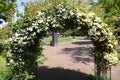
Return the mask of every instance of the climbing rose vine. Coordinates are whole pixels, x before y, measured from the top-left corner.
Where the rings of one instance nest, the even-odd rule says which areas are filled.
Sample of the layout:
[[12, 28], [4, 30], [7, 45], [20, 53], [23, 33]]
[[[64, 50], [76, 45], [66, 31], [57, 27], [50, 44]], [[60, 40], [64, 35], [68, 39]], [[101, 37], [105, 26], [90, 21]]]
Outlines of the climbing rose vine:
[[92, 19], [93, 20], [88, 20], [90, 25], [91, 25], [91, 29], [88, 32], [88, 34], [92, 40], [93, 43], [95, 47], [93, 52], [94, 52], [95, 63], [96, 65], [97, 70], [97, 74], [100, 78], [101, 75], [104, 76], [102, 75], [106, 76], [107, 72], [107, 70], [109, 70], [111, 66], [112, 66], [116, 65], [119, 61], [117, 56], [116, 47], [117, 43], [118, 43], [114, 35], [113, 36], [113, 32], [112, 30], [107, 24], [103, 23], [101, 19], [99, 17], [95, 17], [95, 14], [90, 14], [92, 13], [88, 14], [88, 18]]
[[89, 14], [80, 11], [80, 10], [73, 8], [72, 7], [60, 4], [56, 7], [53, 6], [46, 10], [42, 10], [38, 11], [38, 13], [34, 18], [27, 21], [23, 17], [23, 23], [27, 23], [29, 25], [22, 25], [23, 28], [21, 28], [17, 30], [16, 31], [10, 39], [9, 37], [9, 42], [10, 46], [8, 56], [8, 63], [6, 64], [13, 66], [14, 70], [13, 72], [14, 74], [14, 78], [15, 80], [24, 79], [33, 79], [33, 78], [35, 75], [35, 69], [37, 66], [37, 62], [38, 56], [41, 56], [42, 52], [42, 43], [41, 41], [42, 39], [46, 34], [48, 30], [51, 31], [55, 31], [65, 29], [65, 30], [70, 29], [87, 29], [88, 34], [90, 37], [95, 47], [94, 48], [93, 55], [95, 59], [95, 63], [97, 68], [97, 75], [99, 75], [99, 76], [107, 71], [110, 67], [110, 66], [115, 65], [118, 63], [117, 53], [115, 49], [115, 47], [117, 44], [117, 42], [115, 36], [114, 37], [112, 30], [106, 25], [108, 24], [103, 23], [102, 20], [93, 13], [92, 12], [88, 13]]
[[[24, 24], [22, 23], [24, 22], [25, 25], [22, 25], [22, 28], [18, 29], [12, 36], [13, 37], [9, 38], [8, 42], [10, 46], [9, 49], [8, 56], [7, 56], [8, 61], [7, 65], [9, 65], [13, 67], [13, 71], [14, 77], [13, 75], [13, 80], [24, 80], [33, 79], [35, 76], [37, 72], [36, 70], [37, 68], [37, 62], [42, 59], [38, 59], [43, 56], [42, 53], [43, 48], [42, 47], [42, 39], [46, 34], [47, 27], [44, 26], [45, 22], [43, 16], [44, 16], [44, 12], [42, 13], [37, 13], [39, 14], [34, 17], [34, 18], [29, 20], [29, 19], [27, 20], [23, 18], [23, 20], [25, 20], [20, 24]], [[29, 25], [26, 25], [27, 23]], [[41, 60], [40, 62], [42, 63]]]

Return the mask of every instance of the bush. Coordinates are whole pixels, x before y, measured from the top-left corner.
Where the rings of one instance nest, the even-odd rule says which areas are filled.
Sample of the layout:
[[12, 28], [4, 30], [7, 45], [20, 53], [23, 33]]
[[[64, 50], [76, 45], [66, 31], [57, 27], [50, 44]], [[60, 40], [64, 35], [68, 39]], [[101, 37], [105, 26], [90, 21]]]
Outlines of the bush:
[[4, 46], [2, 42], [0, 40], [0, 55], [4, 49]]
[[5, 57], [4, 59], [1, 55], [0, 57], [0, 80], [4, 80], [11, 75], [12, 75], [12, 71], [11, 68], [6, 66], [6, 64]]

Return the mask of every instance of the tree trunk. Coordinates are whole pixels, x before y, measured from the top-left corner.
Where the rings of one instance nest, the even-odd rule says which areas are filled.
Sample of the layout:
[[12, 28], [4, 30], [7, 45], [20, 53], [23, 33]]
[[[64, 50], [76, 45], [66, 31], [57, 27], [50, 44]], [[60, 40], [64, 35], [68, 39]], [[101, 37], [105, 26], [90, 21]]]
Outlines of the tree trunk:
[[75, 39], [75, 34], [74, 30], [72, 34], [73, 40], [74, 42]]
[[56, 46], [58, 43], [58, 36], [57, 32], [52, 32], [52, 40], [51, 44], [52, 46]]

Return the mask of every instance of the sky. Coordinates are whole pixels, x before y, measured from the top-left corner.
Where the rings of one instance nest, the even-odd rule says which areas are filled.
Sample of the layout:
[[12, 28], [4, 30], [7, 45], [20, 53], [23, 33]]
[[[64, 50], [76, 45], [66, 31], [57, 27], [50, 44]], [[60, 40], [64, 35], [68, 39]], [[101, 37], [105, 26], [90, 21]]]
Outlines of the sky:
[[18, 10], [21, 12], [23, 12], [24, 8], [21, 4], [21, 2], [27, 2], [29, 0], [17, 0], [16, 4], [17, 3]]

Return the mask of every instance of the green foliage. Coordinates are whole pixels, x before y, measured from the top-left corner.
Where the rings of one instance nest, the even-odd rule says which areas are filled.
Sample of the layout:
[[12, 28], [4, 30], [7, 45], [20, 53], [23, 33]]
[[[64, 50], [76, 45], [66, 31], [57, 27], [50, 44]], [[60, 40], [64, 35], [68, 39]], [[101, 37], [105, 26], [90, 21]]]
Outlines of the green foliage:
[[120, 46], [117, 46], [118, 58], [120, 61]]
[[98, 78], [105, 73], [105, 75], [110, 66], [116, 65], [118, 62], [117, 53], [115, 49], [115, 47], [117, 44], [116, 38], [115, 37], [111, 29], [107, 27], [107, 24], [103, 23], [102, 20], [93, 13], [92, 12], [88, 13], [85, 13], [77, 9], [70, 6], [68, 6], [64, 4], [61, 4], [56, 6], [54, 5], [48, 9], [39, 11], [34, 17], [30, 16], [30, 17], [27, 15], [21, 16], [21, 22], [17, 22], [20, 23], [15, 25], [19, 27], [18, 30], [16, 27], [11, 38], [9, 38], [9, 42], [10, 46], [9, 48], [10, 50], [8, 53], [8, 64], [13, 67], [13, 73], [14, 75], [13, 80], [27, 79], [33, 79], [35, 76], [37, 72], [36, 73], [37, 64], [37, 60], [41, 62], [39, 63], [43, 63], [44, 59], [42, 52], [43, 48], [42, 47], [42, 41], [43, 37], [45, 37], [47, 31], [54, 31], [61, 30], [66, 30], [70, 29], [74, 31], [74, 30], [79, 29], [83, 30], [84, 32], [88, 32], [88, 34], [93, 42], [94, 46], [95, 46], [94, 51], [95, 63], [97, 67], [97, 74]]
[[113, 30], [104, 23], [102, 23], [100, 19], [94, 18], [95, 20], [93, 21], [95, 21], [91, 29], [90, 28], [88, 35], [89, 33], [90, 38], [91, 38], [93, 43], [95, 47], [93, 53], [94, 51], [94, 57], [97, 70], [97, 73], [96, 73], [99, 79], [100, 79], [101, 74], [102, 75], [107, 76], [104, 74], [106, 74], [108, 69], [112, 66], [116, 65], [118, 62], [117, 52], [116, 49], [117, 41], [115, 37], [115, 35], [113, 35]]
[[6, 43], [4, 40], [1, 40], [0, 43], [0, 80], [4, 80], [11, 75], [12, 75], [12, 68], [7, 66], [6, 63], [6, 56], [7, 50], [5, 42]]
[[45, 5], [47, 8], [48, 8], [54, 5], [54, 6], [58, 6], [59, 4], [68, 5], [73, 7], [74, 5], [74, 7], [79, 6], [80, 6], [80, 4], [84, 1], [82, 0], [75, 0], [77, 1], [73, 0], [46, 0]]
[[[19, 27], [18, 29], [14, 28], [13, 33], [13, 35], [11, 39], [10, 37], [8, 41], [10, 48], [9, 46], [10, 52], [9, 50], [7, 57], [8, 61], [7, 65], [8, 64], [13, 67], [13, 73], [14, 75], [13, 80], [25, 79], [29, 80], [27, 79], [33, 79], [35, 77], [36, 73], [36, 69], [38, 65], [37, 64], [38, 62], [37, 61], [38, 57], [42, 54], [42, 44], [41, 40], [46, 33], [46, 27], [43, 27], [43, 24], [38, 22], [37, 20], [39, 20], [36, 18], [40, 18], [41, 20], [40, 16], [38, 17], [39, 16], [32, 17], [26, 16], [24, 17], [25, 16], [21, 17], [22, 22], [19, 22], [19, 20], [17, 25], [17, 23], [14, 25]], [[40, 62], [43, 62], [43, 59], [41, 59], [42, 61]]]
[[[116, 24], [113, 26], [119, 27], [115, 25], [117, 24], [116, 23], [119, 19], [120, 14], [119, 11], [120, 13], [120, 8], [119, 3], [120, 5], [120, 0], [99, 0], [99, 4], [103, 4], [103, 8], [105, 9], [105, 16], [104, 16], [106, 23], [107, 21], [109, 25], [110, 24]], [[111, 19], [110, 20], [110, 18], [111, 18]], [[108, 20], [109, 20], [110, 21], [108, 21]], [[115, 21], [115, 22], [114, 23], [114, 21]], [[110, 23], [111, 22], [113, 23]]]
[[43, 61], [44, 63], [47, 59], [47, 58], [44, 54], [40, 54], [42, 55], [39, 55], [37, 61], [38, 63], [43, 64]]
[[8, 38], [10, 35], [12, 31], [11, 30], [10, 24], [7, 24], [1, 28], [0, 31], [0, 39], [4, 40]]
[[[110, 27], [111, 25], [113, 29], [114, 27], [114, 32], [118, 37], [120, 33], [120, 5], [119, 7], [120, 3], [120, 0], [98, 0], [98, 4], [97, 2], [94, 6], [93, 4], [92, 10], [96, 12], [94, 13], [102, 14], [99, 16], [102, 16], [105, 23], [106, 22]], [[118, 40], [119, 42], [119, 39]]]
[[63, 36], [70, 36], [73, 32], [73, 31], [69, 29], [69, 30], [64, 31], [62, 32]]
[[[11, 20], [13, 15], [15, 11], [15, 5], [16, 7], [15, 1], [17, 0], [0, 0], [0, 18], [5, 21], [10, 21]], [[0, 24], [2, 22], [0, 19]]]
[[[57, 31], [60, 30], [61, 32], [64, 32], [64, 30], [73, 30], [73, 31], [77, 29], [78, 27], [84, 27], [83, 30], [86, 28], [86, 29], [89, 29], [87, 28], [87, 24], [82, 20], [82, 17], [84, 19], [85, 17], [84, 13], [83, 14], [81, 13], [81, 15], [78, 14], [78, 12], [79, 10], [72, 7], [68, 5], [65, 5], [65, 4], [60, 4], [56, 6], [53, 5], [52, 7], [49, 8], [46, 12], [46, 16], [48, 17], [46, 19], [48, 20], [46, 22], [47, 25], [46, 26], [48, 26], [48, 27], [50, 31], [55, 31], [55, 32]], [[86, 27], [84, 27], [85, 25]]]
[[0, 55], [4, 49], [4, 46], [2, 42], [0, 42]]
[[12, 75], [12, 69], [11, 68], [6, 66], [6, 59], [1, 56], [0, 57], [0, 80], [4, 80], [11, 75]]
[[32, 17], [37, 14], [37, 13], [41, 8], [42, 4], [41, 1], [31, 1], [27, 2], [24, 6], [25, 6], [25, 10], [24, 14], [30, 17]]
[[88, 30], [86, 26], [86, 28], [84, 27], [80, 28], [82, 29], [77, 29], [71, 30], [73, 29], [64, 30], [61, 32], [63, 35], [64, 36], [71, 36], [73, 33], [74, 31], [74, 35], [77, 36], [86, 36], [88, 34], [87, 31]]
[[1, 40], [0, 43], [0, 56], [5, 57], [6, 57], [6, 54], [8, 50], [7, 51], [7, 46], [5, 41]]
[[119, 50], [118, 58], [120, 61], [120, 52]]

